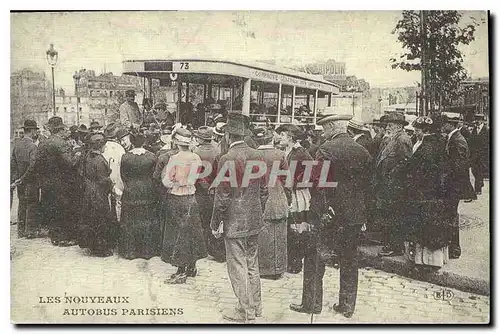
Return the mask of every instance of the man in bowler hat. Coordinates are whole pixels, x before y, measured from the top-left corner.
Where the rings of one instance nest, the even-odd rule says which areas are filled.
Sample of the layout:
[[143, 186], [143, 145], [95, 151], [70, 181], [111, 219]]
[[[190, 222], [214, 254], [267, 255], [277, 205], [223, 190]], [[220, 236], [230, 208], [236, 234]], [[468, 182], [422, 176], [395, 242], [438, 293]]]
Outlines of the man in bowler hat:
[[34, 170], [38, 148], [35, 143], [38, 127], [36, 121], [32, 120], [25, 120], [23, 128], [25, 136], [14, 144], [11, 160], [11, 167], [16, 179], [13, 184], [17, 187], [19, 201], [18, 216], [18, 236], [21, 237], [33, 238], [37, 236], [39, 232], [38, 207], [38, 201], [39, 185]]

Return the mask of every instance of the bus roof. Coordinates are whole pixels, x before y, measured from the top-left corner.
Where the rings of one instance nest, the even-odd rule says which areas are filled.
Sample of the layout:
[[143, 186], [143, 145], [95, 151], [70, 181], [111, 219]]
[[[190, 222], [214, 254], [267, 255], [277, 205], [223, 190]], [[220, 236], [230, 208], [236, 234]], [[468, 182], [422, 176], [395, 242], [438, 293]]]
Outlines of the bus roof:
[[268, 82], [311, 89], [316, 89], [330, 93], [338, 94], [340, 90], [338, 85], [325, 80], [322, 75], [316, 75], [300, 72], [290, 69], [259, 62], [237, 62], [228, 60], [208, 59], [198, 59], [191, 58], [187, 59], [163, 59], [141, 60], [125, 60], [123, 63], [123, 74], [157, 78], [168, 77], [169, 73], [186, 74], [193, 74], [222, 75], [245, 78], [249, 78], [253, 80]]

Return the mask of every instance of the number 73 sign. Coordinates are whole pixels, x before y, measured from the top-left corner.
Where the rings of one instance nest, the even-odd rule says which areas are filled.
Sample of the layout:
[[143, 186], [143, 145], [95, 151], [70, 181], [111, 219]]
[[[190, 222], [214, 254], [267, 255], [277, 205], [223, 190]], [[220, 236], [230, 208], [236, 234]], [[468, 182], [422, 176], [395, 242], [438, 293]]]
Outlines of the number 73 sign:
[[173, 65], [173, 72], [180, 71], [190, 70], [190, 63], [188, 62], [174, 62]]

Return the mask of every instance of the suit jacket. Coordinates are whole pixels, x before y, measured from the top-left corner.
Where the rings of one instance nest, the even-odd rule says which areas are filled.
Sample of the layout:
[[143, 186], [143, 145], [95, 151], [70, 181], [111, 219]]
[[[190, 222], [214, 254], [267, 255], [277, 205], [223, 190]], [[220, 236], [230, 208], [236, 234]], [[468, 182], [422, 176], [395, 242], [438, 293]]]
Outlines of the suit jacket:
[[11, 156], [11, 172], [13, 175], [14, 180], [19, 179], [23, 182], [32, 183], [36, 182], [36, 178], [34, 174], [34, 170], [38, 148], [32, 139], [28, 137], [23, 138], [14, 142], [12, 151]]
[[240, 142], [229, 148], [228, 153], [222, 156], [219, 162], [218, 169], [219, 175], [226, 162], [233, 162], [235, 167], [234, 170], [229, 169], [225, 175], [231, 177], [236, 178], [237, 183], [237, 187], [232, 187], [230, 183], [226, 181], [220, 183], [216, 185], [216, 189], [214, 203], [214, 210], [211, 221], [211, 230], [218, 230], [219, 224], [222, 220], [224, 224], [223, 230], [226, 238], [239, 238], [251, 236], [259, 233], [263, 226], [263, 221], [262, 217], [264, 204], [267, 200], [267, 186], [265, 182], [264, 177], [251, 180], [247, 186], [243, 187], [241, 183], [247, 161], [259, 161], [264, 162], [262, 153], [257, 150], [250, 148], [246, 143]]
[[374, 193], [379, 205], [384, 205], [384, 202], [395, 202], [404, 201], [407, 196], [407, 190], [405, 168], [406, 163], [411, 156], [413, 146], [410, 137], [403, 131], [399, 131], [391, 137], [380, 152], [375, 161], [374, 189]]
[[[315, 167], [314, 172], [314, 177], [316, 186], [313, 190], [311, 202], [311, 209], [316, 215], [320, 216], [327, 211], [329, 206], [333, 208], [336, 217], [339, 223], [343, 225], [354, 225], [366, 223], [367, 216], [366, 213], [367, 203], [370, 187], [371, 156], [368, 151], [362, 146], [358, 144], [346, 133], [341, 133], [334, 136], [321, 145], [316, 154], [316, 159], [320, 164]], [[328, 177], [328, 182], [337, 182], [337, 187], [322, 187], [318, 182], [321, 175], [322, 164], [327, 161], [330, 161]]]
[[445, 177], [444, 184], [446, 197], [449, 199], [474, 199], [477, 198], [470, 182], [469, 170], [470, 162], [470, 153], [469, 148], [465, 139], [459, 131], [457, 131], [447, 140], [446, 147], [446, 154], [447, 162], [445, 172]]

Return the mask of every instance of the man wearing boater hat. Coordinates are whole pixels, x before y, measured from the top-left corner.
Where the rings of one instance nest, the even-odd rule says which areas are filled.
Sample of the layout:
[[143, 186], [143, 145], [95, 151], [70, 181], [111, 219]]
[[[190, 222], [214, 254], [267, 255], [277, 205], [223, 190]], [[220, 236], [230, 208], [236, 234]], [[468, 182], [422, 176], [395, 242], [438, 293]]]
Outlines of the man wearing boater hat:
[[[217, 168], [218, 174], [214, 182], [216, 186], [214, 205], [214, 210], [211, 221], [212, 234], [216, 237], [224, 236], [228, 272], [230, 281], [238, 302], [237, 308], [223, 311], [223, 317], [229, 321], [244, 322], [253, 320], [262, 315], [261, 287], [259, 274], [258, 253], [258, 236], [263, 227], [263, 203], [267, 203], [267, 189], [264, 177], [251, 179], [248, 184], [242, 184], [243, 175], [249, 162], [254, 162], [258, 161], [265, 165], [262, 153], [256, 149], [252, 149], [245, 141], [247, 134], [249, 118], [245, 115], [237, 113], [229, 113], [226, 130], [229, 135], [229, 151], [221, 157]], [[227, 175], [232, 180], [236, 179], [237, 185], [220, 179]], [[222, 226], [223, 232], [219, 231]]]
[[[323, 286], [322, 282], [325, 271], [326, 254], [332, 251], [338, 256], [340, 267], [340, 287], [337, 305], [333, 305], [334, 312], [341, 314], [345, 317], [351, 317], [354, 313], [357, 293], [358, 275], [357, 247], [361, 228], [366, 222], [366, 199], [369, 188], [369, 179], [371, 164], [371, 157], [368, 151], [362, 146], [356, 143], [347, 133], [347, 125], [352, 115], [329, 115], [321, 119], [316, 123], [323, 126], [325, 140], [317, 150], [316, 159], [319, 163], [314, 169], [312, 178], [315, 186], [312, 190], [310, 211], [311, 215], [309, 238], [309, 242], [305, 242], [306, 247], [305, 251], [302, 304], [290, 304], [290, 309], [297, 312], [318, 314], [322, 312], [323, 300]], [[321, 171], [324, 164], [329, 164], [328, 177], [323, 180]], [[328, 187], [325, 182], [331, 183]]]
[[49, 229], [49, 235], [53, 244], [60, 246], [70, 246], [75, 244], [75, 224], [78, 219], [78, 213], [73, 211], [74, 207], [74, 186], [76, 178], [76, 166], [82, 153], [72, 154], [72, 148], [64, 138], [66, 127], [63, 123], [60, 117], [55, 116], [49, 119], [47, 126], [51, 133], [50, 137], [39, 145], [35, 168], [40, 178], [40, 182], [46, 207], [45, 217], [48, 221]]
[[21, 237], [33, 238], [37, 236], [39, 232], [39, 223], [37, 215], [38, 207], [38, 194], [39, 190], [38, 181], [34, 172], [37, 151], [38, 149], [35, 143], [38, 128], [36, 122], [32, 120], [25, 120], [23, 128], [25, 136], [16, 142], [15, 141], [11, 159], [11, 169], [15, 176], [15, 180], [14, 184], [17, 188], [19, 201], [18, 214], [18, 236]]
[[389, 135], [389, 139], [379, 153], [375, 160], [375, 172], [373, 185], [376, 204], [376, 208], [380, 215], [383, 228], [383, 237], [384, 247], [379, 254], [381, 256], [395, 256], [403, 254], [404, 246], [404, 234], [403, 225], [405, 216], [404, 209], [407, 198], [407, 193], [405, 165], [412, 154], [413, 145], [410, 138], [406, 133], [403, 128], [408, 123], [402, 113], [389, 113], [384, 119], [387, 124], [386, 130]]
[[141, 125], [142, 121], [142, 116], [138, 105], [135, 101], [135, 97], [136, 95], [134, 90], [127, 90], [125, 94], [126, 96], [126, 100], [119, 108], [119, 119], [121, 124], [127, 128], [132, 127], [137, 128]]

